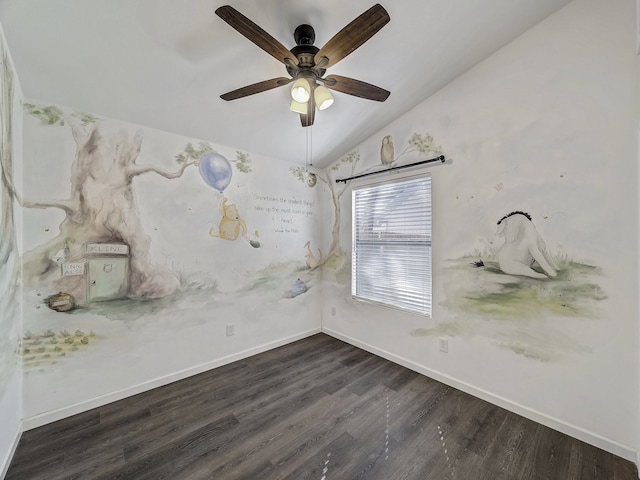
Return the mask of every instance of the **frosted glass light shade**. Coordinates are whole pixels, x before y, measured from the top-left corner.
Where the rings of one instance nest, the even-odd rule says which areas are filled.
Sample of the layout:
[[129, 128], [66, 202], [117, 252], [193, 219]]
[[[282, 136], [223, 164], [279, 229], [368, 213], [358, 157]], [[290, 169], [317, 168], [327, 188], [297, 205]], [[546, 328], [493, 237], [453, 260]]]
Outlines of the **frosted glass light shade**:
[[303, 103], [307, 102], [309, 100], [311, 92], [311, 87], [308, 80], [305, 78], [299, 78], [292, 84], [291, 95], [296, 102]]
[[290, 108], [291, 111], [302, 114], [307, 114], [307, 110], [308, 106], [307, 103], [305, 103], [297, 102], [296, 100], [292, 100]]
[[316, 105], [319, 110], [324, 110], [333, 104], [334, 98], [326, 87], [320, 85], [315, 88], [314, 93], [314, 97]]

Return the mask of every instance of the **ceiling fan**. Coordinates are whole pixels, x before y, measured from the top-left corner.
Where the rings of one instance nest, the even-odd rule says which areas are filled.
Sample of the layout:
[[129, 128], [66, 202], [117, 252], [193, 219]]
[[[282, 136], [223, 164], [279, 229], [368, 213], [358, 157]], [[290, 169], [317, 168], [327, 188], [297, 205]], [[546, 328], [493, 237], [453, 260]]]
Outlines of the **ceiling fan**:
[[[332, 101], [331, 95], [325, 89], [329, 89], [366, 99], [382, 102], [388, 98], [390, 92], [374, 85], [352, 78], [336, 75], [324, 76], [327, 68], [332, 66], [362, 45], [391, 20], [387, 12], [381, 5], [377, 4], [360, 15], [338, 32], [321, 48], [314, 46], [315, 32], [311, 25], [304, 24], [297, 27], [294, 32], [296, 46], [289, 50], [259, 26], [229, 5], [219, 7], [215, 13], [228, 24], [249, 40], [285, 65], [290, 78], [278, 77], [253, 84], [222, 94], [221, 98], [228, 101], [256, 94], [294, 82], [292, 93], [293, 98], [292, 109], [300, 114], [302, 127], [311, 126], [314, 122], [316, 106], [320, 109], [327, 105], [318, 95], [325, 92]], [[296, 98], [295, 89], [308, 99], [297, 103], [297, 108], [293, 108]]]

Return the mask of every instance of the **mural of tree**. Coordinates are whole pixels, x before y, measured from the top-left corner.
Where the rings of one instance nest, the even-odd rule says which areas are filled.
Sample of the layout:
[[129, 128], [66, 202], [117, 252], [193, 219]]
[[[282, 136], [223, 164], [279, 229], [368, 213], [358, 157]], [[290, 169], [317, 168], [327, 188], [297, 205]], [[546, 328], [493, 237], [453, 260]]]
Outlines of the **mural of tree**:
[[81, 261], [86, 255], [84, 247], [88, 243], [123, 243], [129, 246], [129, 294], [151, 299], [167, 296], [179, 288], [179, 278], [171, 271], [150, 261], [150, 239], [142, 229], [133, 186], [133, 179], [141, 175], [154, 174], [170, 180], [180, 178], [188, 167], [195, 165], [202, 154], [212, 150], [210, 146], [202, 144], [196, 149], [189, 143], [184, 152], [174, 157], [179, 167], [172, 172], [153, 165], [141, 165], [137, 163], [143, 138], [140, 129], [134, 134], [126, 130], [116, 132], [104, 131], [98, 118], [82, 113], [67, 114], [57, 107], [26, 104], [25, 111], [40, 120], [43, 125], [67, 126], [70, 130], [76, 146], [75, 159], [71, 168], [71, 186], [69, 199], [32, 200], [16, 198], [24, 208], [58, 209], [66, 213], [58, 235], [46, 243], [25, 253], [23, 257], [25, 284], [69, 293], [77, 298], [83, 298], [86, 290], [85, 277], [60, 275], [60, 265], [51, 260], [57, 251], [64, 250], [67, 262]]
[[0, 203], [2, 223], [2, 230], [0, 230], [0, 265], [5, 266], [12, 252], [16, 252], [16, 245], [15, 226], [13, 209], [15, 192], [13, 188], [13, 162], [12, 127], [14, 88], [12, 71], [10, 67], [6, 50], [1, 45], [2, 62], [0, 74], [0, 110], [2, 117], [0, 123], [0, 171], [2, 183]]
[[[338, 176], [345, 177], [351, 177], [379, 169], [386, 168], [386, 165], [395, 164], [402, 156], [413, 153], [417, 153], [419, 157], [425, 157], [431, 155], [436, 156], [442, 154], [441, 147], [434, 144], [434, 138], [428, 134], [413, 133], [408, 142], [408, 146], [398, 155], [387, 161], [383, 159], [382, 164], [376, 163], [363, 170], [357, 170], [361, 160], [359, 151], [352, 152], [343, 157], [330, 168], [322, 173], [315, 174], [317, 178], [329, 188], [334, 209], [334, 218], [332, 226], [332, 237], [327, 255], [320, 259], [321, 264], [333, 256], [341, 254], [339, 241], [341, 210], [340, 199], [348, 188], [348, 183], [339, 184], [335, 181]], [[307, 167], [299, 166], [289, 169], [300, 182], [307, 182]], [[390, 136], [385, 136], [383, 143], [389, 142]]]
[[14, 74], [9, 61], [8, 54], [0, 38], [0, 179], [0, 214], [1, 218], [0, 241], [0, 276], [1, 280], [0, 297], [0, 399], [4, 396], [6, 385], [16, 366], [16, 351], [19, 347], [19, 324], [18, 319], [20, 303], [16, 300], [19, 296], [20, 275], [14, 214], [14, 202], [15, 192], [13, 188], [13, 148], [12, 139], [14, 92]]

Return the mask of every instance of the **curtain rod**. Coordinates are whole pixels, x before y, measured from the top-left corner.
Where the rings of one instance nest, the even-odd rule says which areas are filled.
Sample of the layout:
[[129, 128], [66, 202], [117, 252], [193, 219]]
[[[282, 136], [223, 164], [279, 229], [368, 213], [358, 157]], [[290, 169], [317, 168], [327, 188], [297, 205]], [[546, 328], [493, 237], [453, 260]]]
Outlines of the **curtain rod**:
[[346, 183], [348, 181], [366, 176], [378, 174], [410, 167], [433, 162], [440, 161], [443, 163], [445, 162], [445, 158], [442, 154], [440, 156], [430, 159], [414, 163], [393, 167], [386, 169], [373, 172], [370, 172], [358, 175], [343, 179], [336, 179], [335, 182], [338, 183], [342, 182]]

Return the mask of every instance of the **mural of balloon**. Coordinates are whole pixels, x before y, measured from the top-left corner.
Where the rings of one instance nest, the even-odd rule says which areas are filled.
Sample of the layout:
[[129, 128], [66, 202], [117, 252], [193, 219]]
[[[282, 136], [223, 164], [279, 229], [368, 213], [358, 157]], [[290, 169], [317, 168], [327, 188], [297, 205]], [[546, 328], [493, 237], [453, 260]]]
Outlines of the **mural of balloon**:
[[230, 184], [232, 175], [232, 170], [230, 162], [223, 156], [217, 153], [207, 153], [202, 156], [199, 161], [199, 172], [204, 181], [210, 186], [222, 193], [226, 187]]

